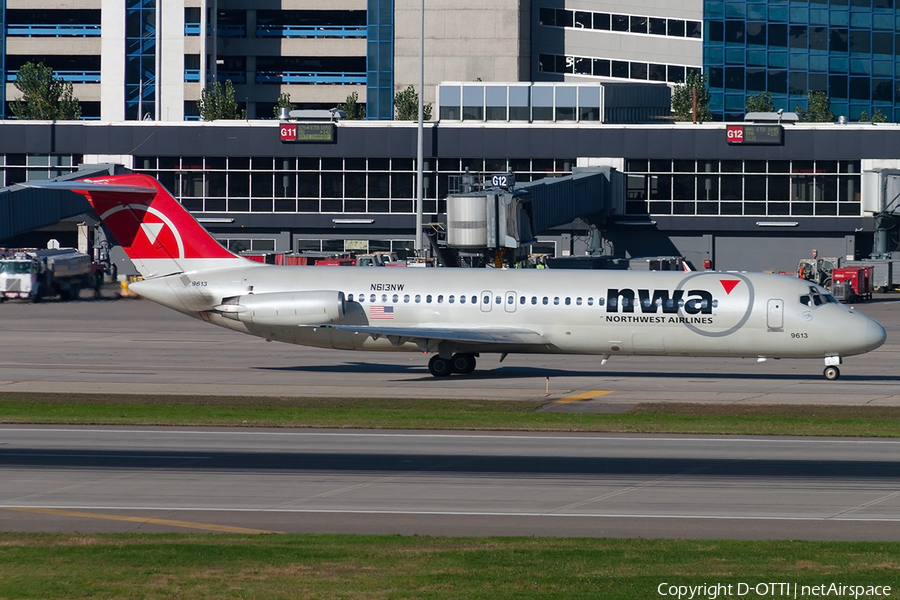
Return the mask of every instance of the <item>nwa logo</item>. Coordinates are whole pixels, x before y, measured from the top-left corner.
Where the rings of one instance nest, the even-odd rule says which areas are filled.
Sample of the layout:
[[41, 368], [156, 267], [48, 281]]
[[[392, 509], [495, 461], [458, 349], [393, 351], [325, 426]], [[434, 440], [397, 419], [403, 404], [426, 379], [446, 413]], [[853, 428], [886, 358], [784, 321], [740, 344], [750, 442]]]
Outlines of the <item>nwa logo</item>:
[[636, 291], [629, 289], [608, 289], [607, 294], [607, 313], [621, 312], [626, 313], [634, 313], [637, 304], [640, 308], [640, 312], [645, 313], [657, 314], [661, 312], [667, 314], [676, 314], [681, 310], [690, 315], [706, 314], [711, 316], [713, 307], [717, 304], [711, 292], [704, 290], [687, 290], [677, 289], [673, 291], [640, 289]]
[[628, 288], [608, 289], [605, 320], [610, 323], [647, 324], [681, 325], [696, 334], [707, 337], [724, 337], [736, 332], [749, 320], [753, 309], [755, 292], [751, 280], [741, 273], [727, 273], [700, 272], [688, 274], [674, 289], [632, 289]]

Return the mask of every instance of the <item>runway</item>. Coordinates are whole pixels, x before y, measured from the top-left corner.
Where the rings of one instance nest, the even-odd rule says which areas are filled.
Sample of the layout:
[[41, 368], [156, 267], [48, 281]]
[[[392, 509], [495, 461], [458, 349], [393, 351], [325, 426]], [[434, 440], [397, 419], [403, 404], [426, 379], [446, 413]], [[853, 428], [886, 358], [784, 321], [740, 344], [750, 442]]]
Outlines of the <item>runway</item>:
[[545, 434], [495, 434], [157, 428], [129, 428], [2, 426], [0, 434], [0, 531], [156, 532], [165, 531], [334, 532], [471, 536], [502, 535], [781, 539], [900, 540], [900, 440], [814, 439]]
[[755, 359], [711, 359], [668, 357], [615, 357], [602, 367], [598, 356], [510, 356], [501, 364], [497, 355], [483, 355], [474, 374], [436, 379], [427, 374], [427, 356], [416, 353], [380, 353], [325, 350], [275, 343], [225, 330], [179, 314], [147, 301], [130, 299], [32, 304], [8, 302], [0, 306], [0, 329], [3, 333], [3, 350], [0, 354], [0, 391], [85, 392], [330, 397], [455, 398], [553, 400], [598, 391], [604, 394], [582, 402], [560, 405], [559, 410], [602, 410], [605, 405], [627, 406], [641, 402], [690, 402], [900, 405], [900, 335], [900, 296], [890, 293], [857, 308], [879, 320], [889, 332], [886, 344], [870, 354], [846, 359], [839, 381], [824, 381], [820, 360], [781, 360], [758, 364]]

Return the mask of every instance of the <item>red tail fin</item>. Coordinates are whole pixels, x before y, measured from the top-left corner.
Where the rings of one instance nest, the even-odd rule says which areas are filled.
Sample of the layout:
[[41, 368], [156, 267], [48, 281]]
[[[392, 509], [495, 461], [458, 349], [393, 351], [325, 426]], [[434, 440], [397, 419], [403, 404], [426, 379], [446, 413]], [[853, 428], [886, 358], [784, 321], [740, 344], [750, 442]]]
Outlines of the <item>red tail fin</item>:
[[147, 175], [134, 174], [93, 178], [70, 183], [71, 189], [85, 195], [101, 219], [130, 258], [140, 260], [167, 259], [178, 261], [184, 259], [234, 259], [238, 257], [223, 247], [167, 192], [157, 180]]

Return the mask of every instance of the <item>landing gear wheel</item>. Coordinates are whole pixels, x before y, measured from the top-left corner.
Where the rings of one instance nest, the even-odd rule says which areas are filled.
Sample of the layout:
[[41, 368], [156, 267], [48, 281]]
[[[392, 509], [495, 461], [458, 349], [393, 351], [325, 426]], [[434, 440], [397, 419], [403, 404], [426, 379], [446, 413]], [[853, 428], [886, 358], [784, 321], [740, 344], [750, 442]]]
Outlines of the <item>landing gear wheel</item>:
[[476, 367], [476, 359], [474, 355], [467, 353], [457, 353], [451, 359], [452, 370], [456, 373], [467, 374], [472, 373]]
[[840, 371], [838, 367], [834, 366], [829, 366], [824, 369], [823, 374], [825, 378], [830, 381], [837, 380], [840, 376]]
[[450, 375], [453, 371], [451, 361], [440, 357], [440, 355], [435, 355], [430, 359], [428, 367], [430, 373], [436, 377], [445, 377]]

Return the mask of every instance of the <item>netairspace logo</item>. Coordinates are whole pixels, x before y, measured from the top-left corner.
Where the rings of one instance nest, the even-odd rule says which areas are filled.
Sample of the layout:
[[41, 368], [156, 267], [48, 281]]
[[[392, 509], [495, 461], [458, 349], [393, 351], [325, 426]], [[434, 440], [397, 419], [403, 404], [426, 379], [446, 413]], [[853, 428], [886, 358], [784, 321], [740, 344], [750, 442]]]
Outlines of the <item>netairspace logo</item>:
[[840, 583], [824, 583], [817, 585], [807, 585], [783, 582], [721, 584], [683, 585], [675, 585], [665, 582], [658, 585], [657, 592], [660, 596], [675, 598], [679, 600], [705, 599], [712, 600], [723, 596], [755, 598], [854, 598], [874, 598], [891, 596], [891, 586], [864, 585], [848, 585]]

